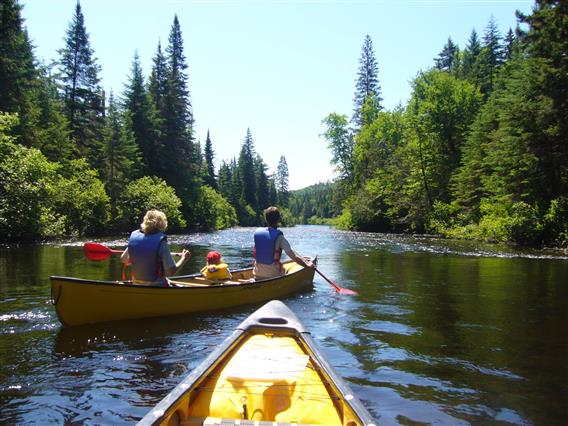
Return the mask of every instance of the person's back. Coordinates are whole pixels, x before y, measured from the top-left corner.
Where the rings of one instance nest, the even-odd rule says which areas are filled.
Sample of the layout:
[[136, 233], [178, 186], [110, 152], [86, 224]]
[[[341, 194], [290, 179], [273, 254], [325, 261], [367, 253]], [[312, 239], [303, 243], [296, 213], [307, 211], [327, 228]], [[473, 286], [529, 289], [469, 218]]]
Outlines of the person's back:
[[145, 215], [139, 230], [133, 231], [130, 236], [127, 248], [121, 256], [121, 261], [126, 265], [130, 265], [133, 283], [148, 285], [163, 285], [167, 286], [166, 276], [173, 275], [189, 259], [190, 253], [184, 249], [181, 254], [181, 258], [176, 263], [171, 255], [165, 232], [167, 225], [167, 218], [163, 212], [156, 210], [148, 210]]
[[162, 232], [144, 233], [139, 230], [134, 230], [129, 239], [128, 248], [131, 264], [131, 272], [133, 277], [136, 281], [151, 282], [160, 280], [164, 275], [163, 268], [159, 253], [162, 241], [166, 240], [166, 235]]
[[268, 227], [266, 228], [258, 228], [254, 234], [254, 241], [255, 245], [253, 254], [255, 258], [253, 270], [253, 274], [256, 280], [265, 279], [281, 276], [285, 274], [285, 270], [280, 261], [283, 249], [288, 256], [299, 264], [306, 267], [310, 267], [312, 265], [307, 263], [291, 249], [290, 245], [284, 236], [282, 231], [277, 228], [281, 220], [280, 213], [276, 207], [270, 207], [265, 210], [265, 217]]

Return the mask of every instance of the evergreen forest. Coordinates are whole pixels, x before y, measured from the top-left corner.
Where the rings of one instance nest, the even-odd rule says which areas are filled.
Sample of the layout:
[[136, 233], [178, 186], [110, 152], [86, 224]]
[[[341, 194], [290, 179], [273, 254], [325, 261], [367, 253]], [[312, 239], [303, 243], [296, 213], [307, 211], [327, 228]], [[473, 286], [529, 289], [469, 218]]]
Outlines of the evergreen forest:
[[247, 130], [242, 140], [239, 157], [222, 161], [217, 173], [214, 166], [215, 153], [209, 131], [203, 147], [193, 131], [194, 120], [180, 23], [175, 15], [165, 47], [158, 41], [149, 76], [143, 76], [139, 54], [135, 52], [123, 94], [105, 93], [100, 80], [101, 67], [95, 59], [80, 2], [76, 3], [57, 59], [47, 65], [38, 63], [21, 15], [22, 5], [16, 0], [3, 0], [0, 4], [0, 235], [0, 241], [29, 241], [66, 236], [96, 236], [126, 232], [136, 228], [148, 208], [162, 209], [167, 215], [170, 231], [210, 230], [240, 225], [248, 226], [263, 224], [263, 210], [270, 205], [281, 205], [286, 223], [294, 223], [287, 207], [289, 198], [287, 161], [282, 155], [275, 173], [268, 174], [268, 168], [255, 148], [251, 131]]
[[517, 12], [517, 26], [502, 35], [492, 17], [483, 31], [472, 30], [466, 45], [460, 48], [449, 36], [429, 69], [419, 71], [411, 83], [411, 94], [407, 103], [390, 110], [384, 109], [380, 83], [380, 58], [376, 57], [370, 35], [363, 38], [351, 113], [331, 113], [321, 121], [336, 174], [335, 182], [321, 183], [296, 191], [289, 191], [287, 159], [283, 156], [272, 174], [256, 149], [250, 128], [244, 132], [238, 157], [222, 160], [217, 168], [211, 134], [202, 145], [194, 133], [194, 119], [180, 23], [175, 15], [165, 46], [158, 41], [149, 76], [143, 74], [139, 56], [135, 53], [123, 93], [104, 93], [100, 79], [101, 67], [95, 59], [80, 3], [75, 5], [58, 57], [50, 64], [38, 63], [21, 15], [19, 0], [2, 0], [0, 8], [0, 241], [27, 241], [66, 236], [84, 236], [122, 233], [135, 229], [146, 209], [157, 208], [167, 213], [170, 231], [208, 230], [262, 224], [262, 209], [275, 204], [283, 210], [285, 223], [331, 223], [340, 228], [376, 232], [427, 233], [448, 237], [535, 246], [568, 247], [568, 2], [557, 0], [537, 0], [530, 15]]
[[[347, 229], [380, 232], [430, 233], [454, 238], [473, 239], [539, 247], [543, 246], [568, 247], [568, 1], [537, 0], [530, 15], [517, 14], [517, 27], [502, 35], [492, 17], [482, 33], [472, 30], [466, 46], [461, 48], [449, 37], [429, 69], [418, 72], [412, 83], [412, 92], [407, 104], [388, 112], [382, 105], [379, 65], [370, 36], [364, 38], [355, 85], [354, 108], [352, 114], [331, 113], [323, 120], [326, 138], [338, 176], [333, 189], [332, 206], [340, 206], [341, 214], [333, 220], [336, 225]], [[303, 220], [313, 213], [307, 203]]]

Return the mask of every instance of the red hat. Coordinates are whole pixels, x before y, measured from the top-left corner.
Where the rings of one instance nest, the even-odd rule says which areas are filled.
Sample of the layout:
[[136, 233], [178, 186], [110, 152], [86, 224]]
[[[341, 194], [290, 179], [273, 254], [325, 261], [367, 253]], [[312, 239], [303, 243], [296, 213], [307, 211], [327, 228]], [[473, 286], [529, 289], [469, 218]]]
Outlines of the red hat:
[[219, 263], [221, 259], [221, 254], [217, 251], [211, 251], [207, 254], [206, 258], [208, 263], [214, 263], [212, 264]]

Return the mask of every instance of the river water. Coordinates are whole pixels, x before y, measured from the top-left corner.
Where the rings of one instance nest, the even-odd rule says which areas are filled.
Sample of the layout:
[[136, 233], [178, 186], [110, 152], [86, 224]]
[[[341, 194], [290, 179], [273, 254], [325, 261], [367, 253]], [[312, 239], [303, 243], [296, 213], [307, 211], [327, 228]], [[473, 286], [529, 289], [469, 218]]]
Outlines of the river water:
[[[294, 248], [303, 255], [318, 255], [320, 270], [341, 286], [358, 290], [358, 296], [340, 295], [317, 274], [313, 289], [284, 300], [311, 332], [314, 339], [338, 374], [342, 376], [381, 425], [441, 424], [445, 425], [490, 424], [549, 425], [568, 424], [568, 257], [561, 252], [523, 251], [510, 248], [428, 238], [337, 231], [325, 226], [300, 226], [283, 230]], [[116, 257], [99, 263], [84, 259], [81, 242], [0, 248], [0, 424], [131, 424], [137, 421], [222, 341], [244, 318], [263, 304], [198, 315], [122, 322], [63, 329], [50, 302], [49, 275], [60, 275], [102, 279], [118, 279], [121, 265]], [[193, 255], [182, 273], [198, 272], [209, 249], [220, 250], [233, 269], [251, 264], [252, 228], [239, 228], [212, 233], [168, 236], [174, 250], [189, 246]], [[104, 240], [108, 246], [123, 248], [127, 239]]]

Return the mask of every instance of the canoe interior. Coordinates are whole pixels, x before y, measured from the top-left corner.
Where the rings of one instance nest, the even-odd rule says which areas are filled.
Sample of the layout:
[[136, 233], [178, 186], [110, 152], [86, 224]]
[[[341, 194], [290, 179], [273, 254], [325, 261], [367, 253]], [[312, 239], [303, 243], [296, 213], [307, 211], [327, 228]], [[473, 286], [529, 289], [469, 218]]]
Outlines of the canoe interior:
[[234, 346], [203, 379], [187, 390], [168, 411], [159, 425], [247, 424], [245, 420], [270, 424], [337, 425], [353, 426], [361, 423], [353, 410], [349, 407], [319, 365], [317, 359], [301, 339], [292, 335], [280, 336], [267, 332], [256, 334], [246, 334]]
[[[176, 277], [172, 277], [169, 282], [173, 285], [182, 286], [208, 286], [217, 285], [240, 284], [254, 280], [253, 272], [253, 268], [248, 268], [231, 272], [232, 276], [230, 280], [215, 281], [209, 280], [200, 275], [195, 275], [197, 274]], [[296, 263], [291, 261], [282, 264], [287, 274], [291, 274], [304, 268]]]

